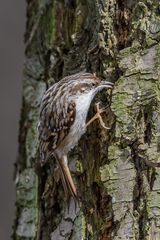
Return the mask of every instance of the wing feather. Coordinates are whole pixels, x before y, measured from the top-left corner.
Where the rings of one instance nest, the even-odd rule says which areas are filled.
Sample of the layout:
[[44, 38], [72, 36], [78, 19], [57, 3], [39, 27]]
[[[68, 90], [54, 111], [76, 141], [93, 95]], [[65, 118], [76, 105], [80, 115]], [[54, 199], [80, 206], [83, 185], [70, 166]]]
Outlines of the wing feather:
[[39, 148], [41, 160], [41, 163], [44, 164], [47, 160], [54, 152], [54, 151], [59, 144], [61, 142], [62, 142], [65, 137], [68, 133], [72, 124], [74, 123], [76, 111], [76, 106], [73, 100], [71, 100], [67, 99], [67, 95], [63, 90], [61, 85], [58, 89], [57, 83], [47, 90], [42, 99], [40, 109], [40, 113], [38, 129], [39, 133]]

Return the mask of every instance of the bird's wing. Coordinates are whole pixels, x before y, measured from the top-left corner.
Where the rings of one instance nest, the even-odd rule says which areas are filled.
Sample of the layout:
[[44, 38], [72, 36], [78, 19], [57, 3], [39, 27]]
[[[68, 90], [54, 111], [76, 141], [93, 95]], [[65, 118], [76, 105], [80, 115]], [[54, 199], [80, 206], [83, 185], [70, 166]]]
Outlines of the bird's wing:
[[76, 111], [76, 106], [74, 101], [67, 98], [67, 94], [63, 93], [62, 90], [57, 88], [53, 85], [52, 87], [47, 90], [42, 99], [40, 110], [39, 125], [38, 124], [39, 138], [39, 149], [40, 153], [41, 163], [44, 164], [47, 160], [53, 153], [56, 148], [62, 141], [68, 133], [72, 124], [74, 123]]

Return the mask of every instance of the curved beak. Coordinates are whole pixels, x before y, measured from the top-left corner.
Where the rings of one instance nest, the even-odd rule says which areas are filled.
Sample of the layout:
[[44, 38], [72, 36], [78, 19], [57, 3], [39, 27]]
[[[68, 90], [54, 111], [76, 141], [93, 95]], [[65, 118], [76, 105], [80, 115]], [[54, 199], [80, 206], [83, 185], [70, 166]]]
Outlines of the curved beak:
[[110, 82], [106, 81], [101, 81], [99, 85], [97, 86], [96, 91], [100, 91], [105, 88], [108, 89], [112, 89], [114, 86], [114, 84]]
[[105, 88], [111, 88], [111, 90], [114, 86], [114, 84], [110, 82], [106, 81], [101, 81], [99, 86]]

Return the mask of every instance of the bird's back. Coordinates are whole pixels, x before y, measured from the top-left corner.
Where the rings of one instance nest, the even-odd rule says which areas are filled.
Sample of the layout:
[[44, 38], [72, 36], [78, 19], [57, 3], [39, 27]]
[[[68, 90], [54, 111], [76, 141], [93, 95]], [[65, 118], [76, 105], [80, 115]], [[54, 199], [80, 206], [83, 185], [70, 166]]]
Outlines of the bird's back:
[[59, 152], [62, 154], [67, 154], [69, 150], [75, 146], [81, 136], [85, 131], [85, 126], [86, 118], [91, 101], [94, 95], [95, 89], [98, 84], [99, 84], [100, 80], [93, 75], [89, 73], [79, 73], [64, 78], [60, 81], [49, 88], [44, 95], [42, 99], [40, 110], [39, 125], [38, 129], [39, 131], [39, 137], [40, 143], [39, 145], [42, 162], [45, 162], [51, 154], [55, 152]]
[[75, 103], [68, 95], [63, 86], [58, 83], [56, 83], [51, 87], [47, 90], [42, 99], [40, 109], [39, 126], [38, 124], [39, 136], [39, 140], [40, 142], [39, 147], [41, 160], [43, 163], [47, 161], [48, 157], [55, 151], [68, 133], [75, 119]]

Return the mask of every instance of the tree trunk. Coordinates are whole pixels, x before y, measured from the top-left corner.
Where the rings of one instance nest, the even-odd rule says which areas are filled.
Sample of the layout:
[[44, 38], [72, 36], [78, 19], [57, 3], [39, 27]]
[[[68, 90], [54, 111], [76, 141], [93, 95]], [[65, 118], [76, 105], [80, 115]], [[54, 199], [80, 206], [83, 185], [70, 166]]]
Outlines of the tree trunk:
[[[159, 1], [142, 0], [141, 2], [132, 0], [114, 0], [110, 1], [102, 0], [47, 0], [33, 1], [27, 0], [27, 22], [25, 38], [26, 48], [26, 54], [23, 77], [23, 103], [21, 116], [19, 142], [19, 156], [16, 166], [16, 191], [17, 195], [15, 220], [14, 225], [13, 239], [44, 240], [86, 240], [90, 239], [103, 240], [135, 239], [140, 240], [160, 240], [160, 171], [158, 166], [160, 147], [160, 114], [159, 110], [160, 94], [160, 66], [159, 62], [160, 56], [160, 20], [159, 16], [160, 10]], [[43, 168], [39, 167], [37, 122], [40, 103], [41, 98], [44, 92], [49, 86], [63, 77], [81, 71], [96, 73], [100, 77], [116, 83], [110, 100], [103, 91], [94, 101], [100, 101], [106, 106], [111, 99], [111, 105], [103, 116], [105, 123], [110, 129], [106, 130], [101, 127], [98, 121], [93, 123], [81, 139], [78, 146], [69, 155], [70, 168], [81, 200], [78, 205], [72, 200], [67, 204], [61, 182], [55, 183], [53, 173], [56, 162], [52, 159]], [[88, 118], [94, 114], [94, 105], [92, 105]]]

